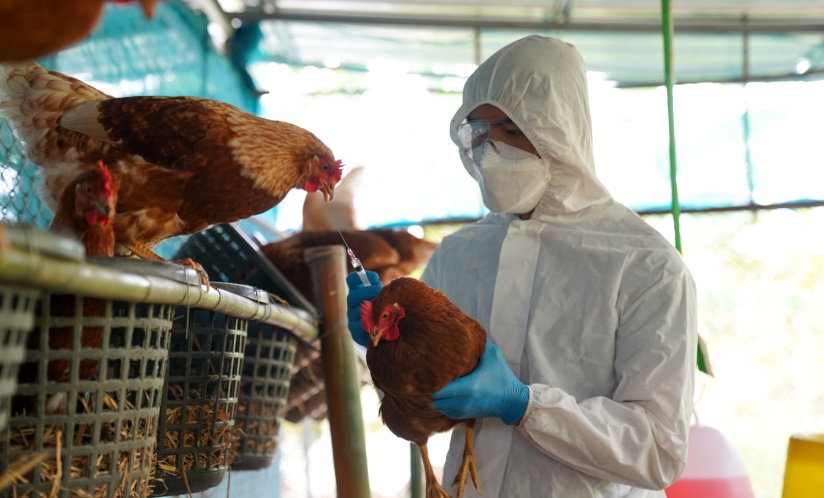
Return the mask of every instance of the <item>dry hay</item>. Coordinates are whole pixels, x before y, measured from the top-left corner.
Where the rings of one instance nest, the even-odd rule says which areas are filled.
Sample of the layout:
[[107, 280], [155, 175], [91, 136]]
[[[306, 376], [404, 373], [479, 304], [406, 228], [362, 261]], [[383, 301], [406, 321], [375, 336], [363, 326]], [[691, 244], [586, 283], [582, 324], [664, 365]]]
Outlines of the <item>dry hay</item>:
[[[179, 476], [181, 471], [214, 469], [231, 463], [236, 453], [235, 442], [240, 436], [233, 422], [233, 416], [222, 403], [216, 412], [212, 406], [202, 405], [167, 407], [164, 422], [166, 426], [185, 426], [178, 429], [165, 429], [163, 442], [165, 450], [172, 450], [190, 447], [191, 451], [167, 454], [158, 459], [155, 465], [157, 472], [172, 476]], [[169, 398], [181, 398], [183, 390], [180, 386], [169, 386]], [[190, 393], [189, 399], [198, 399], [199, 393]], [[179, 453], [181, 457], [180, 465], [176, 462]], [[184, 407], [186, 412], [185, 421], [183, 415]], [[165, 451], [159, 450], [162, 455]], [[181, 444], [181, 431], [183, 435]]]
[[[251, 402], [243, 400], [238, 403], [235, 425], [238, 431], [242, 435], [235, 447], [237, 453], [255, 455], [273, 455], [276, 451], [279, 422], [277, 415], [277, 406], [258, 402]], [[251, 410], [248, 409], [251, 404]]]
[[[69, 469], [64, 469], [62, 455], [65, 450], [65, 424], [44, 426], [42, 447], [35, 448], [36, 427], [32, 426], [11, 428], [9, 434], [9, 455], [24, 453], [10, 463], [5, 473], [0, 478], [0, 490], [7, 486], [19, 486], [22, 490], [13, 489], [10, 496], [18, 498], [55, 498], [60, 494], [62, 481], [67, 474], [70, 481], [90, 477], [94, 479], [101, 476], [118, 475], [123, 477], [115, 486], [113, 493], [114, 498], [142, 498], [150, 493], [154, 484], [152, 476], [134, 478], [128, 482], [128, 471], [141, 469], [144, 458], [148, 457], [148, 470], [150, 475], [155, 457], [151, 444], [145, 449], [136, 448], [118, 452], [117, 463], [113, 466], [110, 452], [102, 452], [94, 463], [94, 470], [90, 472], [90, 455], [72, 456]], [[144, 440], [154, 432], [154, 421], [150, 417], [148, 427], [143, 423], [135, 425], [129, 420], [124, 420], [120, 429], [120, 441]], [[94, 494], [82, 489], [72, 489], [69, 481], [69, 491], [71, 498], [104, 498], [109, 496], [109, 481], [94, 486]], [[92, 444], [93, 425], [75, 425], [74, 447]], [[115, 441], [115, 422], [101, 423], [100, 443], [111, 443]], [[33, 473], [39, 465], [40, 483], [52, 482], [49, 492], [26, 489], [33, 479]], [[106, 392], [103, 401], [108, 410], [118, 410], [118, 401]], [[83, 406], [83, 413], [93, 413], [94, 408], [83, 396], [78, 396], [78, 404]], [[127, 399], [124, 403], [124, 410], [135, 410], [134, 405]]]

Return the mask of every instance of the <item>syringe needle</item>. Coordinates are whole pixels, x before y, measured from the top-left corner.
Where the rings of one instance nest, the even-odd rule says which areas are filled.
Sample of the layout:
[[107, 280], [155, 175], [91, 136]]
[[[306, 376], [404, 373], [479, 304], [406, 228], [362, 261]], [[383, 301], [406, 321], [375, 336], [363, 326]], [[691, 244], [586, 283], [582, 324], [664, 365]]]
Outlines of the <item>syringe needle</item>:
[[346, 248], [347, 254], [354, 269], [364, 286], [369, 286], [371, 285], [365, 272], [359, 260], [351, 249], [346, 242], [346, 241], [339, 229], [338, 231], [343, 241]]

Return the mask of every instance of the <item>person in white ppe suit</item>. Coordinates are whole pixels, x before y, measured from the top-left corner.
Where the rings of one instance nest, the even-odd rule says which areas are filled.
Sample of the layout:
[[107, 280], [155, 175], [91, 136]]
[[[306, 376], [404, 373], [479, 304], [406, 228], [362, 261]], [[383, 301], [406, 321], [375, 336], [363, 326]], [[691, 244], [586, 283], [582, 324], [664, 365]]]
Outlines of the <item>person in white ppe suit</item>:
[[[489, 215], [445, 238], [432, 256], [421, 278], [482, 324], [491, 340], [478, 368], [432, 396], [437, 410], [454, 419], [476, 418], [475, 447], [481, 491], [485, 497], [641, 498], [664, 497], [663, 489], [675, 481], [685, 468], [697, 348], [695, 285], [677, 250], [636, 214], [614, 200], [595, 175], [585, 64], [575, 47], [553, 38], [528, 36], [501, 49], [479, 66], [464, 86], [463, 101], [449, 128], [466, 170], [478, 181]], [[464, 436], [462, 424], [454, 430], [444, 470], [444, 484], [449, 483], [461, 464]], [[377, 288], [362, 287], [350, 278], [349, 308], [377, 294]], [[479, 496], [470, 484], [463, 496]]]

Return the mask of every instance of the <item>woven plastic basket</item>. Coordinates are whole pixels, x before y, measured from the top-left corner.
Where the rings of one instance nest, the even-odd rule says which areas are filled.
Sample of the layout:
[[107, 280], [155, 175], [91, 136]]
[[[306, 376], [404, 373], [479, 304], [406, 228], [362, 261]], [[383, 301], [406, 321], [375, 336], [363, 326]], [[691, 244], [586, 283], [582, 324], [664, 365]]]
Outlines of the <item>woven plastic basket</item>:
[[258, 245], [235, 224], [223, 224], [214, 226], [191, 236], [175, 255], [175, 259], [190, 258], [200, 264], [208, 274], [211, 281], [246, 284], [278, 296], [291, 306], [305, 310], [314, 316], [318, 315], [314, 305], [307, 300], [282, 273], [279, 269], [260, 253]]
[[[255, 470], [268, 467], [271, 463], [275, 452], [277, 437], [283, 410], [288, 398], [298, 339], [294, 334], [282, 328], [257, 322], [251, 322], [249, 326], [235, 423], [240, 435], [237, 445], [237, 452], [231, 466], [233, 470]], [[268, 297], [263, 293], [264, 302], [268, 301]], [[231, 289], [238, 294], [239, 290]]]
[[220, 484], [230, 463], [235, 440], [234, 420], [248, 324], [248, 320], [209, 310], [190, 309], [176, 319], [170, 343], [169, 368], [161, 403], [162, 418], [158, 427], [156, 478], [163, 481], [155, 486], [152, 493], [156, 496], [167, 496], [199, 492]]
[[4, 431], [7, 427], [11, 401], [17, 387], [17, 380], [18, 370], [25, 358], [25, 348], [28, 336], [33, 328], [35, 319], [35, 305], [41, 292], [23, 287], [0, 284], [0, 432]]
[[21, 367], [17, 395], [13, 398], [8, 437], [0, 443], [0, 471], [5, 472], [27, 461], [34, 463], [7, 492], [12, 496], [91, 496], [103, 498], [146, 496], [150, 489], [155, 440], [173, 313], [171, 306], [44, 294], [39, 306], [36, 329], [30, 334], [26, 362]]

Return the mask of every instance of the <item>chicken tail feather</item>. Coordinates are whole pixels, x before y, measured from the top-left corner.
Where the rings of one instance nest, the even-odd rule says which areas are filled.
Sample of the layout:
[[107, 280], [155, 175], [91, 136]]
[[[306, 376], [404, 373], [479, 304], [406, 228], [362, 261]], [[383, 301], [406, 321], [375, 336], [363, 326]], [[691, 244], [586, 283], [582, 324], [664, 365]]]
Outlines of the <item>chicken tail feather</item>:
[[[16, 138], [23, 143], [26, 154], [31, 161], [37, 164], [43, 164], [49, 161], [71, 161], [77, 158], [77, 154], [94, 149], [99, 149], [101, 144], [60, 128], [60, 119], [64, 112], [84, 102], [111, 98], [104, 93], [74, 78], [47, 70], [32, 60], [0, 64], [0, 116], [7, 119]], [[66, 143], [61, 147], [57, 146], [58, 140]], [[67, 142], [75, 147], [64, 147]]]

